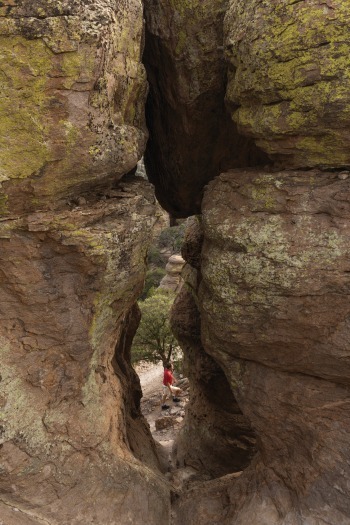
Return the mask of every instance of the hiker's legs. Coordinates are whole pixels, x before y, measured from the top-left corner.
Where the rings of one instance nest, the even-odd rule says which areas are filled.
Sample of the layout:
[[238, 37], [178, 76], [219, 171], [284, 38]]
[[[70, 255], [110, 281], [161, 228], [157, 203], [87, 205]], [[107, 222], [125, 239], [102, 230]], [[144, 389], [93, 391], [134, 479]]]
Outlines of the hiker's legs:
[[162, 398], [161, 403], [162, 407], [165, 403], [165, 402], [168, 397], [169, 393], [168, 387], [167, 387], [163, 385], [162, 394]]
[[173, 396], [175, 397], [182, 391], [181, 388], [173, 386], [171, 386], [171, 391]]

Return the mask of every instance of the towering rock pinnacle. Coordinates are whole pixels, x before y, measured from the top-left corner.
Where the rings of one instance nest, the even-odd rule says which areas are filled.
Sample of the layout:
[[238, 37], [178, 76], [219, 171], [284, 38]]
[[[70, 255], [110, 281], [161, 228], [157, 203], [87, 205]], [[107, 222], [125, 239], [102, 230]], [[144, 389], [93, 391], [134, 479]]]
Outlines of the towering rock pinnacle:
[[142, 5], [140, 1], [14, 1], [0, 3], [0, 118], [1, 122], [0, 145], [0, 440], [0, 521], [9, 525], [29, 525], [47, 523], [81, 525], [100, 523], [107, 525], [145, 522], [166, 523], [168, 519], [169, 497], [167, 486], [159, 476], [159, 464], [149, 431], [139, 411], [140, 385], [130, 366], [128, 355], [137, 317], [133, 306], [142, 289], [146, 254], [156, 210], [153, 190], [145, 180], [122, 177], [135, 167], [143, 152], [147, 136], [144, 117], [144, 105], [147, 88], [144, 68], [141, 62], [143, 30]]

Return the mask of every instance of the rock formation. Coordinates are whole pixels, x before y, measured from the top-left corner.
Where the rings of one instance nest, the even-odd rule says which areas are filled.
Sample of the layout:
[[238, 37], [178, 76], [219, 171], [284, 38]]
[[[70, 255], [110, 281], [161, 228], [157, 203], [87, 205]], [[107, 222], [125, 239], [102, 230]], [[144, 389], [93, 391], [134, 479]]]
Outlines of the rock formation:
[[[161, 203], [174, 218], [202, 213], [197, 225], [190, 227], [183, 254], [187, 262], [186, 285], [176, 303], [173, 325], [187, 353], [192, 396], [176, 455], [180, 466], [192, 465], [204, 476], [186, 492], [173, 494], [173, 522], [177, 525], [348, 525], [350, 521], [348, 452], [349, 230], [349, 3], [342, 0], [323, 0], [264, 2], [256, 0], [144, 0], [57, 0], [5, 0], [0, 3], [0, 293], [0, 521], [7, 525], [84, 525], [169, 524], [171, 492], [140, 409], [140, 384], [130, 365], [130, 344], [140, 316], [135, 302], [143, 287], [146, 254], [157, 212], [153, 190], [147, 181], [133, 176], [144, 153], [147, 172]], [[145, 69], [140, 60], [145, 42], [144, 60], [150, 85], [148, 101]]]
[[173, 254], [169, 258], [165, 268], [166, 274], [162, 279], [159, 285], [159, 288], [177, 293], [179, 292], [183, 284], [183, 280], [181, 274], [185, 262], [181, 255]]
[[226, 99], [231, 106], [233, 119], [237, 122], [240, 133], [256, 138], [256, 143], [283, 167], [301, 168], [318, 166], [335, 168], [350, 165], [349, 142], [350, 91], [348, 21], [350, 10], [349, 4], [340, 0], [329, 2], [321, 0], [296, 2], [285, 0], [278, 2], [261, 2], [257, 0], [231, 0], [225, 19], [225, 47], [230, 66]]
[[248, 466], [255, 452], [255, 437], [248, 420], [244, 417], [231, 390], [230, 385], [223, 370], [203, 349], [200, 337], [200, 316], [193, 296], [184, 285], [179, 295], [173, 309], [172, 323], [174, 331], [184, 351], [185, 357], [185, 366], [189, 376], [191, 384], [190, 404], [187, 409], [185, 424], [178, 438], [175, 453], [175, 459], [178, 467], [193, 467], [201, 479], [207, 479], [216, 478], [232, 472], [240, 471]]
[[2, 2], [0, 7], [1, 63], [1, 88], [0, 110], [2, 130], [0, 141], [1, 181], [0, 257], [1, 261], [0, 300], [1, 367], [0, 384], [0, 521], [9, 525], [49, 523], [61, 525], [145, 523], [167, 523], [169, 508], [169, 493], [166, 483], [160, 478], [158, 460], [150, 434], [139, 410], [140, 384], [130, 368], [129, 349], [138, 315], [133, 306], [142, 289], [146, 255], [156, 209], [153, 191], [148, 182], [130, 177], [120, 179], [135, 168], [144, 148], [147, 135], [144, 119], [144, 103], [147, 88], [144, 69], [140, 61], [142, 50], [142, 7], [139, 1], [50, 2], [28, 1]]
[[[197, 244], [197, 252], [185, 247], [184, 257], [197, 270], [186, 273], [190, 295], [184, 289], [174, 311], [173, 324], [194, 368], [191, 379], [194, 392], [178, 451], [178, 460], [205, 469], [204, 453], [208, 442], [201, 415], [210, 412], [210, 387], [205, 374], [211, 358], [214, 368], [224, 374], [240, 410], [250, 422], [257, 438], [257, 454], [240, 477], [231, 472], [219, 480], [208, 481], [181, 495], [175, 504], [176, 524], [200, 525], [213, 523], [266, 525], [317, 524], [344, 525], [350, 521], [347, 457], [349, 449], [345, 411], [349, 402], [347, 393], [348, 291], [349, 94], [348, 56], [349, 48], [347, 21], [350, 8], [344, 1], [268, 2], [231, 0], [223, 3], [172, 2], [170, 6], [151, 0], [145, 3], [148, 32], [146, 62], [152, 85], [147, 117], [151, 131], [149, 173], [158, 186], [158, 195], [174, 213], [195, 213], [203, 184], [224, 170], [225, 162], [236, 168], [216, 178], [206, 190], [202, 205], [204, 242]], [[226, 102], [238, 131], [223, 126], [224, 115], [213, 112], [226, 136], [216, 133], [209, 143], [202, 136], [214, 126], [214, 117], [199, 110], [199, 101], [209, 102], [209, 91], [216, 101], [220, 91], [202, 89], [216, 77], [209, 62], [216, 52], [216, 65], [221, 64], [220, 39], [222, 34], [229, 82], [222, 75]], [[256, 146], [266, 153], [275, 165], [269, 167], [261, 155], [247, 155], [242, 136], [253, 139]], [[199, 131], [185, 125], [205, 115]], [[182, 46], [177, 24], [186, 28], [186, 46]], [[215, 40], [204, 22], [210, 11]], [[164, 194], [166, 187], [177, 198], [178, 208]], [[197, 144], [202, 143], [201, 158], [206, 161], [204, 170], [198, 160]], [[231, 437], [239, 435], [239, 426], [231, 427]], [[216, 48], [205, 47], [207, 35]], [[222, 164], [214, 165], [217, 151]], [[229, 454], [218, 438], [223, 455]], [[201, 62], [203, 77], [197, 72]], [[156, 80], [154, 71], [161, 71]]]
[[[350, 512], [347, 486], [350, 475], [346, 459], [350, 445], [345, 414], [349, 404], [347, 360], [349, 304], [349, 187], [350, 173], [286, 171], [268, 174], [259, 170], [236, 170], [222, 175], [210, 184], [202, 203], [204, 244], [201, 253], [201, 279], [197, 289], [201, 319], [201, 341], [205, 350], [221, 367], [244, 415], [248, 418], [258, 437], [258, 452], [251, 465], [239, 478], [230, 477], [198, 487], [184, 496], [177, 510], [177, 523], [182, 523], [185, 516], [191, 516], [189, 524], [212, 523], [213, 517], [222, 523], [287, 524], [308, 523], [336, 525], [349, 522]], [[210, 513], [208, 518], [202, 511], [204, 496]], [[228, 501], [228, 505], [218, 505], [218, 493]]]
[[144, 104], [147, 87], [144, 68], [140, 62], [142, 37], [142, 12], [140, 2], [136, 0], [127, 3], [107, 1], [85, 2], [81, 0], [50, 2], [39, 0], [14, 1], [4, 3], [0, 19], [2, 96], [1, 111], [1, 192], [2, 214], [17, 213], [60, 204], [61, 199], [100, 183], [105, 184], [112, 176], [117, 179], [135, 167], [142, 154], [147, 136], [144, 119]]
[[239, 134], [224, 105], [227, 69], [223, 52], [223, 20], [228, 0], [192, 1], [145, 0], [146, 36], [146, 46], [144, 58], [150, 84], [150, 93], [147, 105], [147, 117], [150, 136], [145, 156], [145, 161], [149, 178], [156, 185], [156, 194], [161, 204], [175, 217], [184, 217], [199, 212], [203, 185], [227, 168], [254, 165], [258, 162], [268, 162], [267, 156], [261, 153], [251, 140]]

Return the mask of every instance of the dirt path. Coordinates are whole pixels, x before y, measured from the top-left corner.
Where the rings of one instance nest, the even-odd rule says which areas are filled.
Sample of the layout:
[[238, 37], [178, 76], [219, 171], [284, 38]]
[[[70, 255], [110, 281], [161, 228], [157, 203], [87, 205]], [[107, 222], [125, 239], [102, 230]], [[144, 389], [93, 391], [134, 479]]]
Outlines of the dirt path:
[[[155, 441], [159, 443], [162, 451], [163, 463], [167, 478], [173, 488], [174, 494], [180, 495], [183, 490], [187, 490], [193, 482], [203, 481], [207, 481], [208, 477], [203, 477], [201, 473], [191, 466], [179, 466], [173, 463], [173, 448], [177, 436], [183, 424], [186, 406], [189, 400], [189, 391], [188, 380], [184, 378], [182, 387], [183, 391], [180, 403], [175, 403], [171, 400], [166, 402], [171, 406], [166, 410], [162, 410], [161, 405], [163, 370], [162, 364], [152, 365], [143, 363], [135, 368], [140, 378], [143, 393], [143, 397], [141, 401], [141, 408], [142, 412], [149, 424], [152, 435]], [[161, 428], [163, 424], [170, 425], [163, 428]]]
[[[140, 379], [143, 395], [141, 402], [141, 408], [142, 412], [150, 426], [150, 429], [154, 439], [160, 443], [166, 450], [169, 455], [169, 468], [171, 468], [171, 451], [177, 434], [182, 426], [185, 413], [185, 407], [188, 401], [188, 397], [183, 397], [179, 403], [175, 403], [171, 400], [166, 402], [171, 406], [166, 410], [161, 409], [162, 384], [163, 378], [163, 368], [162, 363], [156, 364], [142, 363], [135, 367]], [[164, 425], [165, 428], [159, 428]]]
[[144, 398], [148, 398], [152, 395], [156, 393], [161, 393], [161, 388], [163, 375], [163, 371], [162, 362], [157, 364], [142, 364], [137, 366], [136, 370], [139, 376], [143, 393]]

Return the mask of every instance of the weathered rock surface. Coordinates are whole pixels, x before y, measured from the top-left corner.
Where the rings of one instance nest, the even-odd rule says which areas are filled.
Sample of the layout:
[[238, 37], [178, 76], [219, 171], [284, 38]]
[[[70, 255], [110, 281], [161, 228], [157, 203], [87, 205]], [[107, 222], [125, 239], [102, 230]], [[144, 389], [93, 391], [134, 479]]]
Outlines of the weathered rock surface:
[[324, 173], [316, 171], [268, 173], [256, 171], [233, 171], [220, 177], [212, 184], [203, 204], [203, 223], [205, 239], [202, 256], [201, 310], [205, 328], [202, 332], [206, 349], [222, 349], [231, 343], [235, 356], [256, 361], [268, 366], [292, 372], [305, 373], [333, 381], [347, 383], [350, 372], [350, 365], [347, 361], [348, 317], [350, 312], [348, 303], [350, 256], [349, 239], [349, 178], [350, 174]]
[[[349, 159], [349, 4], [340, 0], [261, 2], [257, 0], [145, 0], [146, 36], [145, 59], [151, 84], [147, 110], [150, 139], [145, 157], [147, 170], [161, 202], [173, 216], [183, 217], [200, 211], [203, 187], [215, 177], [203, 199], [203, 231], [197, 223], [188, 236], [183, 254], [188, 264], [185, 287], [176, 303], [173, 324], [186, 351], [191, 381], [191, 400], [176, 454], [186, 479], [178, 487], [187, 487], [187, 464], [217, 479], [198, 484], [175, 500], [175, 525], [349, 525], [349, 337], [350, 302], [349, 193]], [[170, 490], [148, 428], [140, 413], [141, 386], [130, 365], [130, 345], [140, 316], [135, 302], [142, 289], [146, 254], [157, 212], [152, 189], [145, 180], [130, 178], [144, 152], [147, 136], [144, 114], [147, 85], [141, 58], [143, 47], [143, 6], [141, 0], [7, 0], [0, 3], [0, 521], [8, 525], [114, 525], [169, 524]], [[245, 167], [266, 164], [269, 157], [285, 168], [336, 168], [339, 172], [250, 170]], [[257, 454], [241, 475], [231, 472], [246, 467], [254, 450], [253, 430], [257, 438]]]
[[159, 285], [159, 288], [172, 291], [176, 293], [179, 292], [183, 284], [183, 280], [181, 274], [185, 262], [181, 255], [177, 254], [172, 254], [169, 258], [165, 268], [166, 274], [161, 281]]
[[225, 20], [225, 43], [226, 55], [231, 65], [228, 81], [227, 100], [231, 106], [233, 118], [237, 123], [239, 132], [256, 139], [256, 144], [285, 167], [305, 167], [324, 166], [336, 167], [350, 165], [350, 141], [349, 137], [350, 105], [350, 47], [348, 22], [350, 14], [350, 3], [342, 0], [325, 1], [321, 0], [304, 1], [284, 0], [277, 2], [262, 2], [258, 0], [230, 0]]
[[[1, 291], [0, 313], [1, 331], [1, 426], [0, 517], [4, 508], [15, 507], [19, 509], [6, 524], [17, 524], [23, 516], [38, 524], [44, 520], [60, 524], [102, 523], [106, 524], [142, 523], [146, 512], [150, 522], [157, 523], [167, 519], [167, 487], [151, 469], [157, 469], [157, 460], [149, 433], [139, 411], [140, 387], [135, 377], [131, 378], [126, 357], [129, 346], [128, 338], [133, 331], [131, 310], [136, 297], [142, 291], [144, 263], [154, 208], [153, 192], [145, 181], [124, 184], [125, 197], [101, 200], [60, 212], [43, 212], [10, 222], [2, 222], [0, 235]], [[143, 459], [143, 466], [135, 457]]]
[[190, 466], [197, 469], [198, 475], [211, 478], [240, 470], [249, 464], [255, 452], [255, 438], [249, 422], [243, 415], [236, 401], [224, 372], [211, 356], [206, 353], [201, 342], [201, 318], [198, 306], [197, 292], [201, 281], [200, 261], [203, 239], [203, 231], [199, 217], [193, 217], [187, 221], [187, 228], [182, 252], [187, 262], [183, 273], [185, 284], [176, 299], [172, 311], [172, 328], [184, 351], [185, 359], [185, 368], [191, 382], [191, 392], [190, 401], [187, 407], [185, 423], [177, 442], [176, 453], [176, 462], [179, 467]]
[[175, 462], [180, 467], [194, 467], [200, 476], [212, 478], [238, 471], [248, 466], [255, 452], [255, 438], [249, 422], [243, 415], [234, 397], [227, 379], [223, 371], [212, 358], [203, 349], [200, 338], [200, 316], [192, 294], [185, 285], [176, 299], [172, 313], [172, 327], [185, 353], [185, 366], [190, 379], [191, 389], [190, 401], [187, 407], [185, 422], [177, 441]]
[[139, 317], [134, 304], [143, 287], [146, 254], [157, 209], [152, 188], [145, 180], [122, 176], [135, 169], [143, 151], [147, 135], [144, 119], [144, 103], [147, 88], [144, 69], [140, 61], [143, 34], [142, 3], [138, 0], [69, 1], [13, 0], [0, 3], [0, 121], [0, 356], [0, 520], [8, 525], [51, 524], [60, 525], [168, 523], [169, 491], [159, 472], [159, 462], [149, 430], [140, 412], [141, 385], [130, 367], [129, 350]]
[[147, 87], [144, 68], [140, 61], [142, 50], [142, 6], [140, 0], [122, 0], [72, 1], [14, 0], [0, 4], [0, 76], [1, 90], [0, 113], [1, 128], [0, 139], [0, 212], [2, 216], [12, 213], [18, 214], [45, 206], [58, 207], [63, 199], [100, 182], [104, 184], [111, 177], [118, 178], [134, 168], [141, 157], [147, 137], [144, 118], [144, 105]]
[[145, 0], [146, 44], [144, 57], [150, 86], [150, 94], [147, 105], [147, 117], [150, 136], [145, 156], [148, 177], [155, 184], [157, 197], [161, 203], [173, 216], [184, 217], [199, 212], [203, 185], [225, 169], [256, 164], [262, 161], [266, 163], [266, 156], [259, 151], [251, 140], [239, 135], [224, 105], [227, 68], [223, 55], [223, 19], [229, 0], [175, 0], [171, 2], [164, 0]]
[[[348, 363], [349, 317], [349, 174], [323, 173], [317, 171], [272, 173], [236, 170], [223, 175], [211, 183], [203, 201], [203, 221], [204, 239], [201, 270], [202, 279], [199, 288], [202, 342], [205, 349], [222, 368], [245, 416], [249, 418], [258, 438], [258, 455], [238, 479], [224, 478], [220, 486], [215, 482], [210, 482], [180, 499], [177, 511], [178, 524], [185, 515], [189, 525], [208, 523], [271, 525], [318, 524], [345, 525], [350, 521], [348, 452], [350, 446], [347, 422], [349, 369]], [[208, 495], [203, 508], [203, 488]]]

